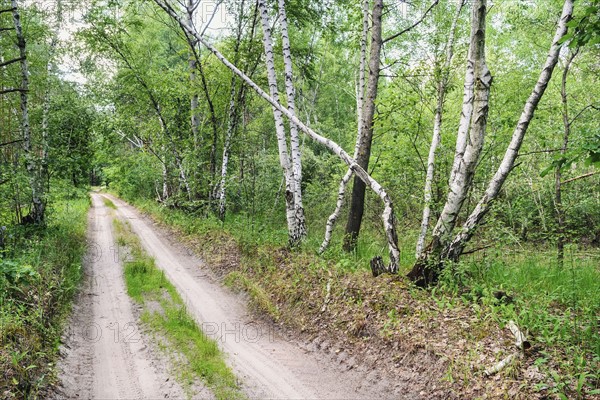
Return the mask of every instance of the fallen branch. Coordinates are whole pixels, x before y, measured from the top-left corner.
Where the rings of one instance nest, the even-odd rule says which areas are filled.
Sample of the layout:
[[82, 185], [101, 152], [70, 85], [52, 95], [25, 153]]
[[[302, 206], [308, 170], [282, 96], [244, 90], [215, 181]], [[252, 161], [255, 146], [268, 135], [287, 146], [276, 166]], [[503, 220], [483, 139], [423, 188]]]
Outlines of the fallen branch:
[[525, 350], [529, 349], [531, 345], [514, 321], [510, 320], [507, 325], [507, 326], [515, 338], [515, 345], [518, 350], [510, 354], [499, 362], [493, 366], [485, 370], [484, 375], [489, 376], [497, 373], [512, 363], [516, 358], [520, 358]]
[[327, 282], [326, 289], [326, 295], [324, 301], [324, 303], [320, 311], [323, 312], [325, 312], [328, 304], [330, 302], [331, 288], [331, 281], [332, 283], [331, 275]]
[[508, 327], [515, 338], [515, 345], [518, 349], [522, 350], [526, 350], [530, 348], [531, 346], [530, 342], [527, 341], [525, 336], [520, 330], [514, 321], [513, 322], [512, 320], [508, 322]]
[[512, 353], [502, 360], [490, 368], [486, 369], [483, 373], [487, 376], [489, 376], [497, 373], [503, 369], [507, 366], [511, 364], [514, 359], [520, 354], [517, 353]]

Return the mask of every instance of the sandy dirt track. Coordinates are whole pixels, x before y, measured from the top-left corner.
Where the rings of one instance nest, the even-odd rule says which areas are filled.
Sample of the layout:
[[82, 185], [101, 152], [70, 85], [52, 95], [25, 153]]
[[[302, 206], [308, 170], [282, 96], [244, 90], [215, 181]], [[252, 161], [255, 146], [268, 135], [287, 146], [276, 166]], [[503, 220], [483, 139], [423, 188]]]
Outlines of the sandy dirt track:
[[[89, 263], [86, 284], [74, 308], [73, 326], [100, 326], [103, 335], [96, 341], [87, 340], [94, 332], [78, 335], [69, 335], [67, 355], [61, 367], [65, 398], [131, 399], [136, 398], [185, 398], [183, 392], [169, 378], [162, 361], [158, 359], [151, 343], [139, 330], [131, 301], [125, 291], [121, 266], [114, 258], [114, 251], [104, 251], [115, 247], [111, 230], [110, 213], [129, 223], [133, 232], [139, 236], [143, 247], [155, 260], [157, 265], [176, 288], [186, 304], [188, 311], [207, 334], [219, 342], [246, 395], [252, 399], [336, 399], [415, 398], [397, 393], [398, 386], [384, 379], [370, 379], [369, 371], [344, 368], [318, 352], [310, 352], [293, 342], [287, 340], [270, 324], [256, 320], [248, 310], [243, 297], [223, 288], [198, 258], [131, 206], [112, 195], [92, 193], [93, 207], [90, 218], [90, 239], [103, 253], [98, 257], [98, 250], [91, 249], [89, 257], [98, 258]], [[122, 335], [132, 335], [137, 341], [127, 340], [115, 341], [111, 323], [119, 325]], [[112, 212], [104, 205], [102, 197], [108, 198], [118, 207]], [[205, 398], [211, 395], [204, 389], [193, 398]]]
[[140, 330], [135, 313], [136, 309], [126, 292], [121, 263], [118, 256], [112, 231], [112, 211], [104, 205], [101, 196], [93, 194], [88, 226], [88, 251], [84, 265], [84, 278], [82, 287], [75, 301], [72, 316], [61, 351], [64, 357], [59, 364], [59, 377], [62, 383], [56, 398], [79, 399], [149, 399], [184, 398], [184, 392], [167, 373], [166, 363], [149, 345], [149, 339]]

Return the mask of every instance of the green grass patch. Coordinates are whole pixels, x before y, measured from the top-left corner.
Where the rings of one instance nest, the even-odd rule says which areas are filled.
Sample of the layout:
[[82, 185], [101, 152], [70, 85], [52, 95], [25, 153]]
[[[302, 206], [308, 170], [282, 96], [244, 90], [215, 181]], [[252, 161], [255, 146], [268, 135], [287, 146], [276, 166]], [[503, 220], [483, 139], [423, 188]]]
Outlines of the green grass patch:
[[8, 227], [5, 232], [7, 240], [0, 256], [0, 371], [0, 395], [3, 399], [44, 398], [46, 388], [55, 383], [56, 377], [55, 365], [63, 327], [69, 312], [73, 296], [77, 289], [82, 275], [82, 262], [86, 247], [87, 212], [90, 204], [87, 194], [80, 191], [71, 191], [66, 195], [52, 199], [47, 210], [47, 223], [46, 227], [16, 226]]
[[112, 209], [117, 209], [116, 205], [109, 199], [105, 197], [102, 198], [104, 205]]
[[196, 379], [200, 379], [212, 389], [217, 399], [241, 399], [245, 398], [238, 385], [236, 377], [225, 361], [225, 357], [215, 341], [205, 335], [187, 311], [184, 303], [174, 287], [165, 276], [163, 271], [156, 267], [154, 260], [144, 252], [138, 239], [128, 226], [115, 218], [114, 224], [118, 239], [129, 249], [129, 259], [124, 262], [125, 277], [128, 294], [137, 302], [143, 306], [142, 321], [148, 325], [154, 333], [163, 338], [166, 343], [165, 349], [167, 353], [178, 352], [186, 361], [177, 363], [176, 372], [181, 381], [190, 389], [190, 384]]

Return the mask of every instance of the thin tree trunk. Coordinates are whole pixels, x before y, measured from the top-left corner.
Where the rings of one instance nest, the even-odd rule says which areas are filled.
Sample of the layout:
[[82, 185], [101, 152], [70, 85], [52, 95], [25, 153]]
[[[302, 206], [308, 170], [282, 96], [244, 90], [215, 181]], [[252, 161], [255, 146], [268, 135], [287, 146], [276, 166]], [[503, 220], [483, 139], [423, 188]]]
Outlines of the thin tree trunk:
[[512, 139], [494, 176], [490, 181], [484, 194], [457, 234], [448, 243], [443, 246], [438, 242], [432, 242], [431, 249], [427, 252], [430, 259], [424, 258], [419, 259], [408, 276], [419, 285], [427, 285], [435, 282], [446, 261], [458, 261], [463, 252], [466, 245], [485, 216], [498, 195], [503, 184], [513, 168], [525, 134], [537, 107], [547, 87], [557, 62], [562, 45], [560, 41], [568, 29], [567, 24], [570, 20], [573, 12], [573, 0], [565, 0], [563, 7], [561, 17], [546, 60], [537, 82], [525, 105], [521, 115], [513, 133]]
[[[225, 221], [226, 207], [226, 181], [230, 152], [231, 141], [237, 127], [238, 115], [238, 111], [236, 105], [236, 82], [237, 78], [234, 73], [232, 76], [230, 87], [230, 98], [228, 112], [228, 125], [223, 147], [221, 174], [220, 182], [218, 188], [219, 209], [218, 214], [221, 221]], [[241, 42], [242, 32], [244, 0], [242, 0], [239, 9], [236, 39], [234, 51], [234, 62], [237, 62], [239, 58], [239, 51]], [[244, 86], [243, 82], [240, 86], [238, 99], [242, 102], [244, 95]], [[254, 34], [254, 23], [252, 28], [251, 41]]]
[[[303, 205], [302, 200], [302, 175], [301, 154], [298, 130], [297, 126], [292, 122], [290, 122], [290, 142], [292, 169], [294, 180], [293, 192], [294, 198], [295, 215], [298, 240], [300, 242], [307, 236], [307, 230]], [[279, 15], [281, 30], [285, 77], [285, 83], [287, 99], [287, 106], [288, 110], [292, 115], [296, 115], [295, 107], [295, 92], [293, 80], [293, 72], [291, 51], [285, 7], [285, 0], [279, 0]]]
[[44, 191], [39, 172], [32, 144], [32, 139], [29, 115], [28, 99], [29, 83], [29, 70], [26, 55], [26, 43], [23, 32], [17, 2], [16, 0], [11, 0], [12, 12], [20, 56], [21, 78], [21, 83], [20, 92], [22, 120], [21, 121], [21, 128], [23, 136], [23, 146], [25, 154], [27, 172], [32, 193], [32, 208], [29, 216], [31, 221], [36, 224], [41, 224], [44, 222], [45, 214]]
[[178, 24], [190, 34], [195, 36], [198, 40], [214, 54], [216, 58], [237, 75], [245, 82], [262, 98], [283, 114], [301, 130], [312, 139], [318, 143], [324, 146], [339, 157], [346, 164], [353, 169], [354, 173], [366, 183], [382, 201], [384, 205], [384, 209], [382, 215], [382, 220], [389, 249], [390, 263], [388, 267], [388, 271], [393, 273], [397, 272], [399, 260], [399, 250], [397, 244], [397, 236], [395, 226], [395, 221], [392, 201], [383, 187], [374, 179], [352, 158], [336, 143], [320, 135], [307, 126], [272, 97], [270, 96], [245, 74], [228, 60], [213, 46], [196, 32], [193, 27], [186, 25], [173, 8], [162, 0], [155, 0], [155, 3], [171, 16]]
[[[363, 26], [360, 47], [359, 76], [357, 87], [357, 136], [353, 158], [356, 159], [360, 145], [362, 141], [362, 118], [365, 90], [365, 77], [366, 57], [369, 28], [369, 0], [365, 0], [362, 5], [363, 21]], [[335, 209], [328, 219], [326, 225], [325, 236], [318, 253], [323, 253], [327, 248], [330, 242], [335, 224], [340, 214], [344, 199], [347, 185], [353, 175], [352, 169], [349, 168], [340, 181]]]
[[433, 131], [431, 144], [429, 152], [424, 193], [424, 206], [420, 234], [417, 241], [416, 250], [416, 258], [420, 257], [423, 251], [426, 236], [428, 229], [431, 210], [432, 192], [432, 186], [435, 169], [435, 159], [437, 149], [441, 140], [441, 130], [443, 109], [448, 82], [450, 74], [450, 68], [454, 53], [454, 45], [456, 33], [456, 27], [464, 4], [464, 0], [459, 0], [456, 13], [451, 25], [450, 32], [446, 46], [446, 58], [441, 68], [439, 80], [437, 86], [437, 101], [435, 113]]
[[[382, 24], [383, 0], [374, 0], [372, 15], [372, 22], [371, 45], [369, 61], [369, 74], [366, 91], [366, 97], [363, 107], [363, 114], [361, 120], [361, 138], [356, 160], [357, 164], [361, 166], [364, 170], [368, 169], [372, 141], [375, 109], [375, 101], [377, 97], [380, 66], [380, 61], [382, 42]], [[344, 245], [343, 247], [345, 251], [354, 251], [363, 218], [366, 184], [359, 178], [355, 176], [354, 180], [349, 214], [345, 232]]]
[[[411, 272], [410, 277], [417, 280], [433, 281], [437, 280], [437, 267], [429, 269], [430, 257], [436, 258], [439, 254], [439, 250], [445, 246], [449, 241], [458, 216], [470, 189], [483, 146], [486, 132], [489, 97], [492, 77], [486, 63], [485, 54], [485, 30], [486, 26], [487, 0], [475, 0], [472, 5], [470, 46], [468, 64], [472, 66], [476, 85], [473, 89], [472, 105], [466, 103], [462, 113], [464, 115], [469, 114], [469, 108], [473, 109], [469, 127], [469, 139], [466, 144], [464, 154], [451, 173], [454, 179], [450, 182], [450, 186], [446, 202], [432, 234], [432, 242], [427, 252], [423, 254]], [[465, 95], [470, 90], [465, 86]]]
[[[562, 201], [562, 165], [558, 164], [555, 169], [555, 204], [557, 228], [557, 261], [562, 268], [564, 257], [565, 231], [565, 212]], [[563, 142], [560, 151], [561, 156], [564, 158], [568, 149], [571, 126], [569, 118], [567, 86], [567, 80], [569, 71], [571, 64], [579, 50], [571, 53], [565, 63], [562, 75], [561, 84], [561, 96], [563, 127]]]
[[[289, 242], [291, 246], [296, 246], [301, 242], [300, 229], [296, 216], [294, 191], [296, 190], [293, 169], [288, 151], [286, 138], [285, 127], [282, 112], [277, 108], [273, 106], [273, 110], [279, 153], [280, 163], [283, 170], [285, 181], [285, 191], [286, 213], [288, 229]], [[268, 13], [268, 8], [265, 0], [258, 0], [259, 12], [260, 10], [263, 32], [263, 41], [269, 86], [271, 97], [276, 103], [280, 103], [278, 91], [274, 59], [270, 25]]]
[[47, 80], [44, 95], [42, 115], [42, 135], [41, 170], [41, 174], [40, 178], [42, 182], [46, 182], [49, 190], [48, 152], [49, 148], [49, 142], [48, 138], [49, 132], [50, 100], [51, 84], [50, 78], [54, 70], [54, 62], [53, 60], [58, 40], [58, 33], [59, 33], [62, 21], [62, 0], [57, 0], [56, 7], [56, 25], [53, 32], [49, 50], [49, 58], [47, 66]]
[[[190, 101], [191, 127], [191, 131], [195, 146], [198, 146], [199, 138], [200, 117], [198, 113], [199, 101], [199, 94], [195, 91], [197, 63], [193, 48], [197, 47], [197, 41], [193, 40], [189, 44], [192, 48], [188, 63], [189, 63], [189, 72], [190, 86], [194, 92], [191, 96]], [[191, 27], [193, 24], [193, 19], [194, 13], [201, 1], [188, 0], [186, 8], [187, 14], [187, 22]]]

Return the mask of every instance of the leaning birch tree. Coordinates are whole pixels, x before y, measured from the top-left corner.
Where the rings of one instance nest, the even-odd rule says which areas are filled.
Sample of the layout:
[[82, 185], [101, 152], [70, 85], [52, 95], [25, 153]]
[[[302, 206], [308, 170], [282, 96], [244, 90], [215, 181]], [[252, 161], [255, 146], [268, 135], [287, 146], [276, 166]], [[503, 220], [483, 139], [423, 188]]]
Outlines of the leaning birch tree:
[[432, 139], [428, 156], [426, 176], [424, 191], [424, 205], [420, 231], [416, 247], [416, 257], [418, 258], [422, 253], [429, 225], [431, 211], [432, 191], [432, 187], [435, 170], [435, 161], [437, 149], [441, 141], [441, 131], [443, 111], [447, 87], [449, 82], [451, 65], [454, 54], [454, 47], [457, 23], [464, 5], [464, 0], [459, 0], [457, 4], [457, 9], [452, 22], [446, 46], [446, 57], [443, 64], [440, 68], [439, 79], [437, 83], [437, 101], [435, 111]]
[[[457, 152], [450, 180], [450, 187], [446, 203], [433, 232], [433, 237], [428, 247], [407, 276], [421, 286], [432, 284], [436, 282], [441, 271], [448, 261], [453, 262], [458, 261], [471, 238], [496, 199], [503, 185], [513, 168], [525, 135], [538, 105], [544, 94], [558, 60], [562, 45], [561, 40], [567, 32], [568, 28], [567, 24], [571, 19], [573, 11], [573, 0], [565, 0], [559, 22], [543, 68], [533, 90], [526, 102], [499, 167], [490, 181], [483, 195], [458, 232], [454, 234], [457, 218], [464, 201], [464, 196], [471, 185], [473, 171], [470, 170], [479, 146], [478, 138], [473, 134], [486, 128], [481, 119], [484, 115], [481, 108], [482, 92], [486, 83], [478, 73], [475, 61], [478, 57], [476, 36], [483, 36], [481, 40], [485, 40], [485, 20], [481, 22], [480, 17], [485, 18], [485, 1], [478, 0], [473, 3], [471, 43], [469, 57], [474, 66], [475, 85], [470, 130], [464, 153], [457, 163], [459, 144], [457, 142]], [[457, 141], [467, 139], [459, 137]], [[467, 90], [465, 84], [465, 95]]]

